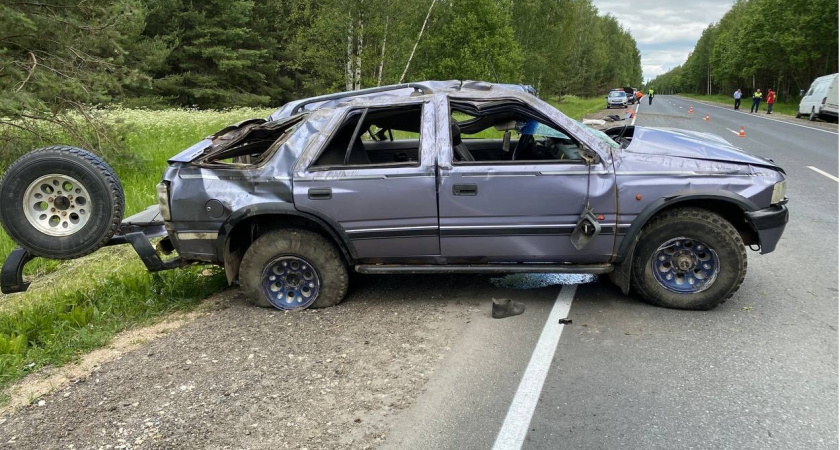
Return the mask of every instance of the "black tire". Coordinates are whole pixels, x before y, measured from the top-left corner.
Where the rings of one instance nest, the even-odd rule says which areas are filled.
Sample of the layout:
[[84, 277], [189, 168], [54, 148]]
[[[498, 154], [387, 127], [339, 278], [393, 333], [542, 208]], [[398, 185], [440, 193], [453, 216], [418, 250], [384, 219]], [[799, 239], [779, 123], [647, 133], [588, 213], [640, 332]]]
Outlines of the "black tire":
[[809, 116], [809, 121], [816, 121], [817, 117], [817, 115], [814, 109], [812, 107], [812, 110]]
[[[634, 289], [647, 301], [653, 304], [671, 308], [695, 310], [706, 310], [711, 309], [723, 303], [737, 291], [744, 279], [747, 267], [747, 258], [744, 245], [738, 232], [728, 221], [716, 214], [702, 209], [692, 208], [681, 208], [665, 212], [653, 219], [642, 231], [639, 243], [634, 254], [632, 270], [632, 281]], [[665, 244], [678, 238], [704, 243], [718, 259], [718, 267], [716, 275], [702, 291], [688, 293], [680, 293], [668, 288], [654, 276], [654, 257]], [[692, 266], [692, 271], [698, 266]]]
[[[89, 254], [106, 244], [119, 228], [124, 211], [124, 193], [120, 182], [112, 168], [99, 157], [82, 149], [66, 146], [53, 146], [32, 151], [10, 165], [0, 181], [0, 222], [11, 238], [20, 246], [36, 256], [54, 259], [73, 259]], [[44, 210], [40, 220], [24, 206], [28, 193], [53, 204], [43, 202]], [[67, 192], [62, 192], [58, 180], [74, 180], [79, 184]], [[41, 189], [53, 188], [48, 185], [55, 184], [52, 194], [38, 192], [37, 181], [44, 179]], [[83, 192], [89, 199], [77, 193]]]
[[802, 115], [797, 109], [797, 113], [795, 115], [796, 118], [798, 119], [802, 117]]
[[[239, 274], [240, 283], [251, 303], [261, 307], [274, 307], [280, 309], [324, 308], [336, 305], [341, 302], [347, 293], [348, 283], [348, 274], [347, 267], [339, 251], [331, 242], [321, 235], [311, 231], [295, 229], [275, 229], [267, 232], [258, 238], [247, 250], [242, 261]], [[298, 259], [312, 266], [319, 283], [319, 287], [313, 302], [300, 308], [293, 304], [289, 307], [275, 299], [269, 299], [269, 292], [264, 286], [265, 279], [276, 260], [289, 257]], [[273, 304], [272, 300], [277, 301], [278, 305]]]

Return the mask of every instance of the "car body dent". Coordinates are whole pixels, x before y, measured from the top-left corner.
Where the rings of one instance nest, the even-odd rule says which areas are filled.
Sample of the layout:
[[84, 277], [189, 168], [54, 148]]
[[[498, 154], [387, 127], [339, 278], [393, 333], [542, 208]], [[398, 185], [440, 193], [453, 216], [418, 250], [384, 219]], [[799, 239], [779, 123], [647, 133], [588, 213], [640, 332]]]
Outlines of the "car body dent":
[[[631, 144], [626, 148], [626, 152], [648, 155], [659, 155], [670, 158], [677, 157], [695, 159], [704, 161], [700, 170], [707, 168], [706, 161], [746, 164], [777, 169], [781, 169], [774, 163], [766, 159], [751, 155], [730, 144], [722, 138], [713, 134], [668, 128], [635, 127]], [[712, 167], [716, 172], [718, 168]]]

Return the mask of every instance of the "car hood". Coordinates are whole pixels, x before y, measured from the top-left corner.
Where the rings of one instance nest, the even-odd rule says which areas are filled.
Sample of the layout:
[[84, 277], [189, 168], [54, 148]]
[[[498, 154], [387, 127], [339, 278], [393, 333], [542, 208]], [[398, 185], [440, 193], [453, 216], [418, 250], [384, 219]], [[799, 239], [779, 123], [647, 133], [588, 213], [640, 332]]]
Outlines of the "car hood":
[[635, 127], [631, 144], [626, 148], [627, 152], [632, 153], [724, 162], [748, 164], [782, 170], [772, 160], [747, 153], [732, 145], [722, 138], [714, 134], [680, 129], [663, 128]]

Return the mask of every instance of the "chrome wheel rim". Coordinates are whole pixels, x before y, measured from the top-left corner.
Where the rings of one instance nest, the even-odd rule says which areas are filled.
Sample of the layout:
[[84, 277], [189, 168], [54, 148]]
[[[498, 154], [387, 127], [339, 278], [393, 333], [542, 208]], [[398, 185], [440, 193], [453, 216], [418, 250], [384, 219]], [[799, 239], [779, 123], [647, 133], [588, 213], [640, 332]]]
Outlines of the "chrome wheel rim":
[[656, 280], [661, 286], [672, 292], [684, 294], [699, 293], [709, 288], [714, 282], [720, 270], [720, 261], [716, 252], [701, 240], [679, 237], [669, 240], [661, 245], [654, 253], [651, 263], [651, 269]]
[[262, 282], [264, 293], [271, 304], [277, 308], [284, 310], [301, 309], [310, 306], [317, 298], [321, 286], [319, 272], [310, 262], [297, 256], [289, 255], [284, 255], [275, 259], [267, 265], [263, 273]]
[[90, 219], [92, 206], [87, 188], [75, 178], [66, 175], [56, 174], [50, 174], [39, 178], [32, 182], [25, 192], [23, 202], [23, 209], [25, 217], [34, 228], [47, 235], [56, 237], [72, 235], [85, 226]]

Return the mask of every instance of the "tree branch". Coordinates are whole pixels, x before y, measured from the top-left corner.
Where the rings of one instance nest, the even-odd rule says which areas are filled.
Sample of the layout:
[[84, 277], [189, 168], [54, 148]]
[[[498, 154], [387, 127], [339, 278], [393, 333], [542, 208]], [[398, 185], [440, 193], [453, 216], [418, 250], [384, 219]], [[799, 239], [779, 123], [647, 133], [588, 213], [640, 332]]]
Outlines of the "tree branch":
[[21, 91], [21, 90], [26, 84], [30, 79], [36, 68], [37, 64], [37, 59], [34, 53], [30, 51], [29, 54], [31, 56], [32, 64], [31, 68], [29, 69], [27, 77], [23, 81], [17, 88], [15, 91], [16, 93]]

